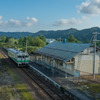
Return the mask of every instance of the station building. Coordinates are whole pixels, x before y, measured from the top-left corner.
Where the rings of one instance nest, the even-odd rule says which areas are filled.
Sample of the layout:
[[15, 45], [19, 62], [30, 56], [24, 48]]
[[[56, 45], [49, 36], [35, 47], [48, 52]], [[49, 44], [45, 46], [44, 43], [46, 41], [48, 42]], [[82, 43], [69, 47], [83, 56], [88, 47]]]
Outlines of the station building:
[[[55, 42], [51, 43], [43, 47], [36, 51], [35, 52], [34, 56], [33, 57], [34, 62], [38, 63], [39, 65], [43, 65], [40, 67], [44, 67], [50, 69], [53, 75], [55, 76], [55, 74], [59, 76], [67, 77], [68, 75], [73, 76], [74, 76], [75, 69], [76, 70], [78, 70], [81, 76], [82, 75], [88, 75], [93, 74], [93, 62], [94, 52], [94, 48], [91, 44], [83, 43], [68, 43], [58, 42]], [[100, 50], [97, 46], [96, 48], [95, 65], [95, 74], [100, 74]]]

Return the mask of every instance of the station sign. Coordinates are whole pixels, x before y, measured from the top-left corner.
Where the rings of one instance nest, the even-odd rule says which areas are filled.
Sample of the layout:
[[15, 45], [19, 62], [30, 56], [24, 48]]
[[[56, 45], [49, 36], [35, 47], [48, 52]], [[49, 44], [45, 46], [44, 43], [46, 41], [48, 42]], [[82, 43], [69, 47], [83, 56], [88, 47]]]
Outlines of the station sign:
[[74, 70], [74, 75], [75, 77], [79, 77], [80, 73], [79, 70]]

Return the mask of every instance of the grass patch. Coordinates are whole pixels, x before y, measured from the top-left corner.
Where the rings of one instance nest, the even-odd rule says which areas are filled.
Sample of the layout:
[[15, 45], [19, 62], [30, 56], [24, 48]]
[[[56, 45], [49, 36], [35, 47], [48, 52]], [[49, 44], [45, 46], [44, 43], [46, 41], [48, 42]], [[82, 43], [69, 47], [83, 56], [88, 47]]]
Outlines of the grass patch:
[[6, 66], [8, 73], [12, 76], [15, 81], [15, 82], [20, 81], [18, 76], [6, 65]]
[[19, 84], [18, 85], [10, 86], [6, 86], [0, 87], [0, 92], [3, 92], [1, 93], [0, 93], [0, 97], [4, 99], [2, 100], [34, 100], [32, 96], [27, 89], [25, 85]]
[[19, 90], [26, 90], [27, 89], [25, 85], [17, 84], [15, 87]]
[[95, 80], [93, 80], [93, 75], [89, 75], [87, 76], [81, 76], [81, 78], [88, 80], [96, 81], [100, 81], [100, 75], [95, 75]]
[[100, 84], [94, 83], [80, 83], [80, 86], [87, 86], [88, 87], [87, 90], [89, 90], [95, 93], [100, 93]]
[[22, 94], [24, 100], [33, 100], [33, 99], [29, 92], [27, 91], [25, 92], [20, 93]]
[[99, 79], [100, 79], [100, 75], [96, 75], [96, 78]]
[[25, 85], [23, 85], [19, 84], [15, 86], [17, 90], [17, 92], [18, 90], [20, 94], [20, 98], [23, 98], [23, 100], [33, 100], [33, 97], [32, 96], [27, 89]]
[[100, 93], [100, 84], [88, 84], [89, 89], [96, 93]]
[[[3, 71], [1, 72], [4, 73], [8, 73], [6, 74], [4, 74], [4, 79], [5, 77], [5, 75], [10, 76], [5, 78], [7, 79], [4, 80], [8, 80], [13, 82], [11, 83], [10, 84], [11, 85], [7, 85], [10, 83], [7, 83], [6, 86], [4, 81], [4, 86], [2, 82], [2, 85], [0, 87], [0, 100], [34, 100], [30, 92], [30, 90], [29, 92], [26, 86], [27, 85], [23, 85], [20, 79], [16, 74], [17, 73], [14, 73], [12, 69], [10, 69], [6, 62], [3, 60], [3, 62], [2, 60], [0, 64], [4, 67], [1, 67]], [[11, 80], [9, 80], [10, 78], [11, 76]]]
[[0, 58], [2, 58], [2, 54], [0, 52]]

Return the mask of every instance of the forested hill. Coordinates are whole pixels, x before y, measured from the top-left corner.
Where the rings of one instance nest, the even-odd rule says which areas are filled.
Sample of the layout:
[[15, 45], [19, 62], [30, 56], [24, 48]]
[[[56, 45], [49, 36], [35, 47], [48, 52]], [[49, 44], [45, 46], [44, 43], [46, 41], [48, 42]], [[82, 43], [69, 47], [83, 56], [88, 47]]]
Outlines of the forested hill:
[[[73, 34], [75, 37], [76, 38], [80, 41], [86, 41], [91, 39], [93, 31], [94, 32], [99, 32], [100, 34], [100, 28], [98, 27], [94, 27], [90, 28], [81, 30], [78, 30], [73, 28], [65, 30], [50, 31], [40, 31], [36, 33], [26, 32], [0, 32], [0, 35], [11, 37], [13, 37], [18, 38], [28, 36], [26, 35], [33, 36], [34, 37], [43, 35], [47, 38], [56, 38], [54, 39], [61, 38], [65, 38], [69, 36], [71, 34]], [[100, 39], [100, 35], [98, 35], [99, 40]]]

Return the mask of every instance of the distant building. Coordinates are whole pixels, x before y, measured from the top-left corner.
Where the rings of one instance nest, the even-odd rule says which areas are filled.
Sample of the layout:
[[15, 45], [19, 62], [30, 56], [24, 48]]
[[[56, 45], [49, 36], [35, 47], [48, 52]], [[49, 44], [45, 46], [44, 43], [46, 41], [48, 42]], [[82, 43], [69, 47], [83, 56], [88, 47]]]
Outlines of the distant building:
[[54, 39], [46, 39], [47, 44], [48, 43], [51, 43], [57, 41]]
[[[52, 43], [47, 45], [40, 49], [36, 51], [35, 52], [34, 61], [39, 64], [44, 66], [40, 66], [42, 67], [48, 67], [46, 68], [51, 69], [52, 73], [55, 74], [61, 75], [65, 77], [69, 76], [67, 75], [72, 75], [72, 76], [74, 75], [74, 71], [77, 70], [80, 72], [80, 75], [88, 75], [93, 73], [93, 59], [94, 51], [93, 53], [94, 49], [93, 46], [91, 44], [77, 43], [68, 43], [58, 42], [54, 42]], [[100, 50], [97, 46], [96, 51], [96, 58], [95, 62], [96, 60], [95, 69], [95, 74], [100, 74]]]

